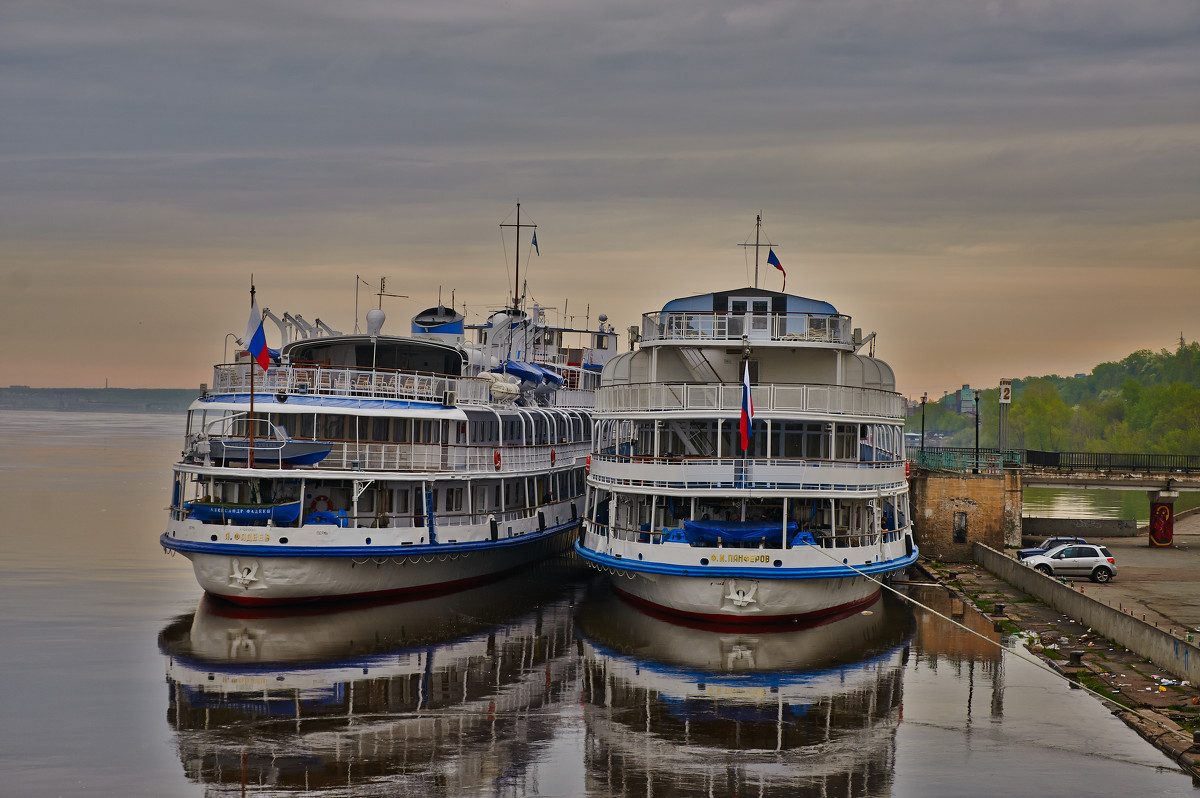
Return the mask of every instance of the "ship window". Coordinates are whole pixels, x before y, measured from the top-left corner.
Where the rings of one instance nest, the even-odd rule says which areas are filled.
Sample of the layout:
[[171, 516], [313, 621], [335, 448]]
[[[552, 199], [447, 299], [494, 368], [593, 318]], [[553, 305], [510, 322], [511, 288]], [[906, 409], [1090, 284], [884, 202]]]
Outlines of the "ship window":
[[835, 458], [841, 460], [857, 460], [856, 446], [858, 439], [857, 425], [837, 424], [835, 431]]
[[388, 417], [376, 417], [372, 419], [372, 427], [370, 440], [377, 442], [388, 441], [389, 423]]
[[394, 419], [391, 431], [391, 442], [406, 442], [410, 439], [409, 430], [409, 419]]
[[295, 437], [311, 439], [314, 437], [315, 421], [315, 416], [306, 414], [298, 417]]
[[608, 347], [608, 336], [604, 334], [597, 334], [595, 337], [595, 343], [594, 348], [598, 350], [606, 350]]
[[341, 440], [345, 439], [345, 417], [340, 415], [319, 415], [317, 418], [317, 437], [326, 440]]

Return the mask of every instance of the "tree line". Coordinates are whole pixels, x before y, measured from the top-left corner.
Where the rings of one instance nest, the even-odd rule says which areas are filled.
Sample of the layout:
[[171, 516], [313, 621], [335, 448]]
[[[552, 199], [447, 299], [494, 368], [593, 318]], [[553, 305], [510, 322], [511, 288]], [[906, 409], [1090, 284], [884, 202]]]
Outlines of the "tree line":
[[[1183, 343], [1175, 352], [1140, 350], [1117, 362], [1101, 363], [1089, 374], [1076, 377], [1044, 376], [1013, 380], [1013, 400], [1007, 414], [1007, 447], [1012, 449], [1159, 454], [1200, 454], [1200, 343]], [[939, 401], [931, 401], [924, 409], [926, 435], [941, 434], [937, 446], [969, 447], [975, 446], [975, 419], [969, 414], [959, 415]], [[998, 389], [981, 390], [979, 405], [979, 446], [997, 447], [999, 435]], [[921, 411], [908, 418], [905, 431], [921, 432]]]

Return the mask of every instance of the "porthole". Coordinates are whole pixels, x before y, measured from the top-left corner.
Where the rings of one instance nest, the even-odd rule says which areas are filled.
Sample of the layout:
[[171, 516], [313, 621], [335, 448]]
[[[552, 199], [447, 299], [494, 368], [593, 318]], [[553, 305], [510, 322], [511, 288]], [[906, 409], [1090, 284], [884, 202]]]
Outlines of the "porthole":
[[773, 563], [774, 567], [779, 568], [782, 566], [782, 561], [777, 559]]
[[369, 537], [368, 536], [365, 540], [365, 542], [368, 546], [369, 545], [372, 543], [372, 539]]
[[218, 536], [214, 534], [210, 536], [210, 538], [212, 542], [216, 542], [218, 540]]
[[708, 558], [701, 558], [700, 563], [702, 566], [706, 566], [710, 563], [709, 562]]
[[289, 540], [287, 536], [279, 538], [279, 542], [282, 544], [287, 544]]

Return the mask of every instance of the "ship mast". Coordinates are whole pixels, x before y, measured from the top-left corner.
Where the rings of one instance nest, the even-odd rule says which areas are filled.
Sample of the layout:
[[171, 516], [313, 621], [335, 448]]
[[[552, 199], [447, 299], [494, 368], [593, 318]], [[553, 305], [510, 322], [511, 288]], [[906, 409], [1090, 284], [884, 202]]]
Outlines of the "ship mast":
[[521, 224], [520, 219], [520, 203], [518, 202], [516, 206], [516, 223], [501, 223], [499, 227], [512, 227], [516, 229], [515, 261], [515, 273], [513, 299], [513, 309], [517, 311], [520, 307], [521, 292], [520, 287], [519, 259], [520, 241], [520, 228], [527, 228], [536, 229], [537, 224]]
[[[755, 253], [754, 287], [758, 289], [759, 275], [759, 254], [760, 248], [765, 245], [760, 243], [761, 224], [762, 220], [761, 211], [756, 216], [756, 231], [754, 244], [743, 243], [738, 245], [744, 247], [754, 247]], [[771, 247], [772, 245], [769, 241], [765, 246]]]

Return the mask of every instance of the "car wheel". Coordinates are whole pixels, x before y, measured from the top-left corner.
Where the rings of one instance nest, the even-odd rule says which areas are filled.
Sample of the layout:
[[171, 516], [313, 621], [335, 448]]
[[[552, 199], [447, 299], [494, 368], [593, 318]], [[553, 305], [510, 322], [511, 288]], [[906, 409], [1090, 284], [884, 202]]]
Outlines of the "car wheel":
[[1105, 567], [1098, 567], [1092, 574], [1091, 579], [1098, 583], [1105, 583], [1111, 580], [1113, 574], [1111, 570]]
[[1040, 564], [1036, 566], [1035, 565], [1035, 569], [1044, 574], [1048, 576], [1052, 576], [1052, 570], [1049, 565]]

